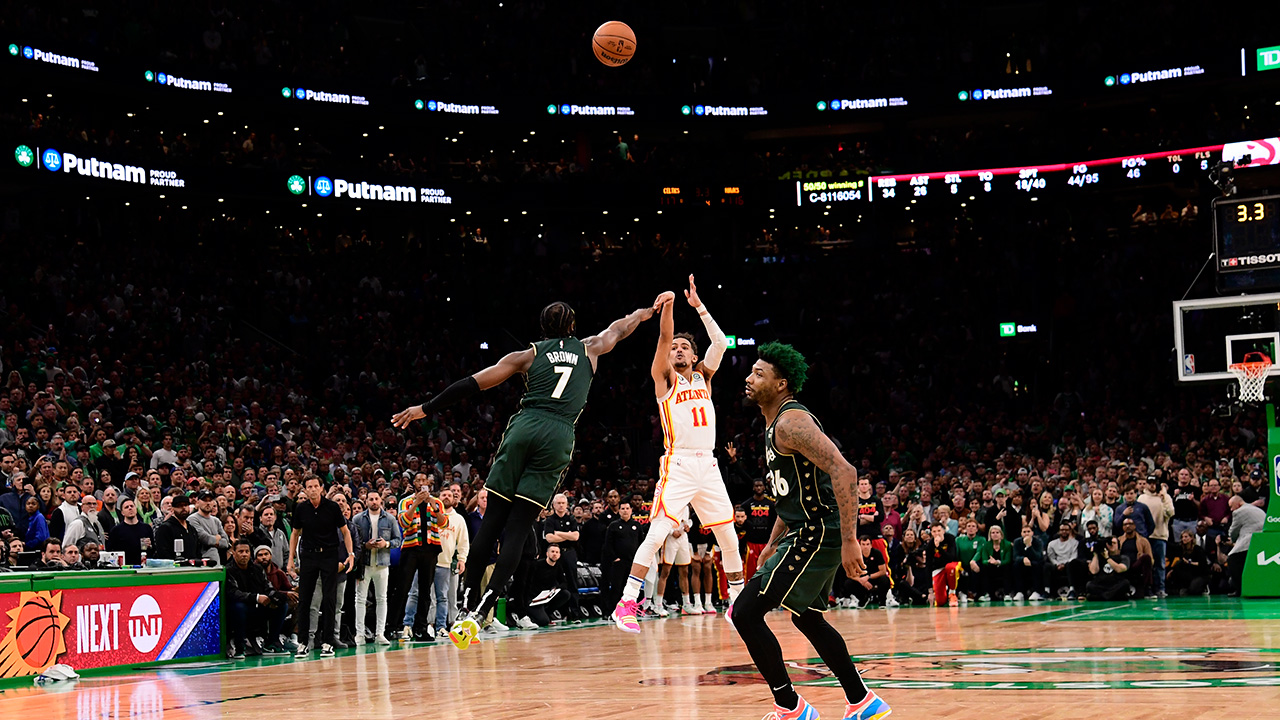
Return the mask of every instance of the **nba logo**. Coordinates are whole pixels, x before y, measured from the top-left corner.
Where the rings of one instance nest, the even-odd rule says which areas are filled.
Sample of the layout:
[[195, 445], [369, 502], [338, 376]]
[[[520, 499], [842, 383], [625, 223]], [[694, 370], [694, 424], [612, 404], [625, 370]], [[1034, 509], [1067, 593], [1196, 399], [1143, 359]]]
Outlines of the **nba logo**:
[[1183, 360], [1183, 366], [1182, 368], [1184, 376], [1192, 375], [1196, 374], [1194, 354], [1185, 354]]
[[1273, 470], [1272, 479], [1274, 486], [1274, 492], [1280, 495], [1280, 455], [1277, 455], [1273, 461]]

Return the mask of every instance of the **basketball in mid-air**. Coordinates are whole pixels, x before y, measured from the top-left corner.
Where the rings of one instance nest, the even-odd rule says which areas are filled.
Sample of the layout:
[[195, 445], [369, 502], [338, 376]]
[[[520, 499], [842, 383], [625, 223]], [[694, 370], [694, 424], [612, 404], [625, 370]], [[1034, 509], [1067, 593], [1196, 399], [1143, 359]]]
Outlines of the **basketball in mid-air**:
[[612, 67], [616, 67], [626, 64], [634, 55], [636, 44], [635, 34], [627, 24], [619, 21], [608, 21], [601, 25], [595, 32], [593, 38], [593, 49], [596, 56], [603, 64]]

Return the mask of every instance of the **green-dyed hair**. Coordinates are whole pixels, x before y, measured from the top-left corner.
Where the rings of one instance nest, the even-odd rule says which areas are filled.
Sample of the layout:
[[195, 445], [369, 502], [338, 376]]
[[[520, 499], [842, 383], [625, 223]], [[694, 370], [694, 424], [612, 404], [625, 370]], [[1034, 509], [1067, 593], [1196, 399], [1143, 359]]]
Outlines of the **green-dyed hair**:
[[771, 342], [758, 347], [758, 358], [773, 366], [775, 373], [787, 381], [790, 391], [799, 394], [807, 378], [808, 364], [803, 355], [791, 345], [777, 342]]

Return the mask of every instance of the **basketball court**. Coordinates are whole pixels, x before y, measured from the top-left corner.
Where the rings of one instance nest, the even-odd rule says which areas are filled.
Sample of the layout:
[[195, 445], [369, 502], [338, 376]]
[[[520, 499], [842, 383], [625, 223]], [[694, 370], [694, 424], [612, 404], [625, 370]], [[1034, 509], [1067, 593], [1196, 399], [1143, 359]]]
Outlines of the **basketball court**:
[[[460, 652], [446, 642], [382, 650], [369, 646], [343, 651], [335, 658], [296, 661], [288, 657], [170, 667], [91, 677], [55, 686], [10, 685], [0, 691], [0, 706], [7, 717], [92, 719], [137, 718], [193, 719], [287, 717], [388, 718], [438, 716], [453, 718], [634, 718], [638, 712], [657, 717], [756, 720], [771, 708], [769, 695], [732, 628], [721, 614], [644, 622], [640, 636], [627, 635], [605, 624], [508, 633]], [[1098, 717], [1273, 718], [1280, 703], [1280, 600], [1199, 597], [1122, 603], [1042, 603], [886, 610], [833, 610], [828, 616], [846, 638], [867, 683], [892, 704], [894, 718], [977, 718], [998, 713], [1000, 717], [1074, 718]], [[841, 708], [841, 692], [785, 615], [770, 614], [799, 692], [830, 718]]]

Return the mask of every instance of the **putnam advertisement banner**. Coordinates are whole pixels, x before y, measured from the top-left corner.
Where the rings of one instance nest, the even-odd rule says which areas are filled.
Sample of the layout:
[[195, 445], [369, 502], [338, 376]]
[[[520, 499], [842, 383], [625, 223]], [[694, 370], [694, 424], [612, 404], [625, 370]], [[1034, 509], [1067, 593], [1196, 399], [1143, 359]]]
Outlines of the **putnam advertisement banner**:
[[36, 675], [57, 662], [79, 670], [217, 655], [221, 648], [220, 586], [218, 582], [196, 582], [192, 583], [31, 591], [0, 594], [0, 679]]

